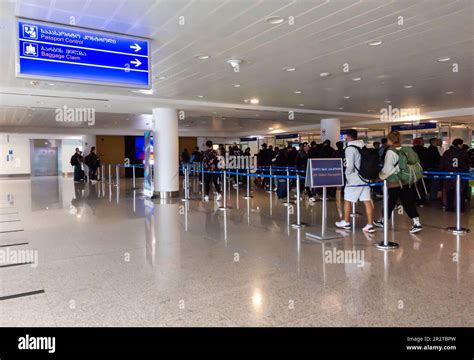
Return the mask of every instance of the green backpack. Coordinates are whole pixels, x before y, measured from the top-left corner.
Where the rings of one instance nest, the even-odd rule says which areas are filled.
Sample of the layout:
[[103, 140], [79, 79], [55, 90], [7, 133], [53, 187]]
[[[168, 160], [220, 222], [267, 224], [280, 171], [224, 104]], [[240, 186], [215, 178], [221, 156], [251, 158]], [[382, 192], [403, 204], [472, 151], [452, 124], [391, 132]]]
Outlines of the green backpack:
[[399, 166], [399, 172], [394, 174], [401, 183], [405, 185], [409, 185], [416, 184], [419, 180], [423, 178], [423, 169], [420, 163], [419, 157], [415, 151], [410, 147], [403, 147], [399, 150], [392, 148], [393, 151], [398, 154], [399, 158], [397, 165]]

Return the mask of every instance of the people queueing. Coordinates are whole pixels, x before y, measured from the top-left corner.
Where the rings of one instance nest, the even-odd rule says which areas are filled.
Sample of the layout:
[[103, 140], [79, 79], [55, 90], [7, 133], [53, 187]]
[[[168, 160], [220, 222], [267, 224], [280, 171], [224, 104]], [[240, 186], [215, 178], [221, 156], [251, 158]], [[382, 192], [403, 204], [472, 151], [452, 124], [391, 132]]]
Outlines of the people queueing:
[[[427, 149], [426, 159], [427, 167], [427, 171], [440, 171], [441, 149], [442, 141], [437, 138], [432, 138], [429, 140], [430, 144]], [[438, 193], [441, 188], [441, 181], [435, 177], [431, 179], [427, 179], [427, 185], [429, 189], [429, 199], [434, 202], [438, 197]]]
[[371, 199], [371, 194], [370, 187], [366, 185], [369, 179], [365, 179], [360, 176], [359, 171], [361, 167], [361, 155], [360, 151], [365, 145], [364, 140], [359, 140], [357, 130], [351, 129], [346, 131], [345, 137], [347, 141], [347, 145], [345, 149], [345, 170], [346, 186], [344, 190], [344, 218], [340, 221], [336, 222], [337, 227], [347, 230], [351, 230], [350, 217], [352, 204], [360, 201], [364, 204], [367, 221], [366, 225], [361, 229], [365, 232], [370, 233], [376, 232], [373, 225], [373, 205]]
[[83, 158], [82, 153], [79, 148], [76, 148], [75, 151], [74, 155], [70, 158], [70, 163], [73, 167], [74, 171], [74, 182], [78, 183], [84, 180], [84, 171], [82, 170]]
[[[453, 140], [451, 147], [445, 151], [441, 159], [440, 165], [441, 171], [450, 172], [469, 172], [469, 160], [467, 152], [463, 148], [463, 140], [458, 138], [458, 139]], [[446, 211], [454, 211], [456, 208], [456, 181], [454, 180], [447, 179], [443, 180], [444, 206]], [[464, 211], [465, 206], [465, 202], [463, 201], [466, 197], [465, 191], [467, 191], [467, 180], [461, 180], [461, 188], [462, 192], [461, 197], [461, 211]]]
[[[204, 152], [203, 159], [204, 171], [218, 171], [218, 164], [219, 162], [218, 157], [219, 155], [217, 151], [213, 149], [213, 143], [209, 139], [206, 143], [206, 149]], [[221, 191], [220, 186], [218, 182], [218, 174], [212, 173], [205, 173], [204, 176], [205, 197], [205, 201], [209, 201], [210, 184], [213, 183], [216, 191], [217, 192], [216, 201], [220, 201], [221, 197]]]
[[[406, 214], [412, 219], [413, 223], [409, 231], [412, 234], [418, 233], [422, 228], [416, 206], [416, 183], [422, 175], [421, 165], [419, 163], [418, 154], [410, 147], [402, 147], [400, 133], [396, 131], [391, 131], [387, 138], [388, 149], [385, 155], [383, 167], [379, 174], [379, 179], [388, 181], [388, 211], [387, 215], [389, 220], [398, 200], [400, 201]], [[373, 222], [375, 226], [384, 228], [383, 217]], [[415, 176], [412, 172], [416, 172]]]
[[90, 182], [94, 182], [97, 181], [97, 171], [100, 166], [100, 159], [96, 153], [96, 147], [92, 146], [90, 152], [84, 159], [84, 161], [87, 166], [89, 170], [88, 177]]

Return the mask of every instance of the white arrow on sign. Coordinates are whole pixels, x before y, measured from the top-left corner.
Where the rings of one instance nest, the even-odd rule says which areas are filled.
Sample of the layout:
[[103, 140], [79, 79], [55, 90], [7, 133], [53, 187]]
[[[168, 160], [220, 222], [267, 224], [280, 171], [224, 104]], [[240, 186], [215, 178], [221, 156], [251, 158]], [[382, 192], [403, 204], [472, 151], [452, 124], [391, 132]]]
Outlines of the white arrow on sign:
[[130, 48], [134, 49], [136, 53], [137, 52], [141, 50], [141, 47], [136, 43], [132, 44], [134, 45], [130, 45]]
[[137, 67], [141, 65], [142, 64], [139, 60], [135, 58], [134, 60], [130, 61], [130, 63], [135, 65], [135, 67]]

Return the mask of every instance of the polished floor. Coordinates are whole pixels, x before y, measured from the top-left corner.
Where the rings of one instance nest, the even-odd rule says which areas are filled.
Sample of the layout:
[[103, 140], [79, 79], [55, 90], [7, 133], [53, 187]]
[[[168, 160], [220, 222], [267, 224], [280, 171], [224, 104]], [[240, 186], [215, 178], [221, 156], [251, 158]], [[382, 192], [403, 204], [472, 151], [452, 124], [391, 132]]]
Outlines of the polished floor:
[[[243, 200], [244, 188], [229, 191], [228, 198], [229, 211], [220, 211], [214, 201], [202, 203], [199, 184], [194, 178], [190, 201], [175, 200], [170, 203], [146, 201], [139, 191], [133, 191], [129, 182], [122, 181], [121, 189], [105, 184], [74, 184], [72, 180], [59, 177], [43, 177], [30, 179], [0, 179], [0, 254], [19, 254], [20, 249], [38, 255], [32, 264], [0, 266], [0, 326], [474, 326], [474, 234], [454, 236], [443, 229], [456, 223], [454, 214], [443, 212], [437, 203], [420, 209], [424, 231], [413, 236], [408, 233], [409, 222], [404, 215], [396, 215], [393, 229], [389, 229], [389, 239], [400, 244], [400, 248], [392, 251], [380, 251], [372, 245], [382, 239], [383, 231], [366, 236], [360, 229], [364, 224], [363, 217], [356, 217], [357, 230], [338, 232], [339, 238], [320, 242], [307, 239], [306, 232], [317, 233], [321, 222], [321, 202], [311, 205], [304, 201], [301, 208], [302, 220], [311, 226], [296, 230], [289, 225], [296, 220], [295, 207], [286, 207], [275, 196], [258, 189], [251, 200]], [[338, 217], [338, 201], [328, 201], [328, 231], [334, 230], [333, 223]], [[358, 255], [360, 261], [337, 261], [338, 250]], [[463, 226], [474, 229], [473, 209], [462, 216]], [[381, 201], [375, 201], [376, 211], [380, 211]]]

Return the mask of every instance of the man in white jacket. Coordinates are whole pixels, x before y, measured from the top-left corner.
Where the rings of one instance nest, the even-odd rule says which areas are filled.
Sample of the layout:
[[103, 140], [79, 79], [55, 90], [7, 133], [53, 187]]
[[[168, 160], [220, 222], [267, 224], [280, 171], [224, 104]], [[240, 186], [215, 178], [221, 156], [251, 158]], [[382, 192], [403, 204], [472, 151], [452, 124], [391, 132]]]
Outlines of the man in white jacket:
[[362, 179], [359, 175], [358, 170], [361, 164], [361, 157], [359, 149], [362, 149], [365, 145], [363, 141], [357, 139], [358, 134], [356, 130], [352, 129], [346, 132], [347, 147], [345, 149], [345, 156], [346, 168], [345, 172], [346, 180], [346, 185], [344, 189], [344, 218], [340, 221], [336, 222], [336, 226], [347, 230], [351, 229], [350, 219], [351, 205], [361, 200], [364, 204], [367, 218], [367, 223], [362, 230], [365, 232], [371, 233], [375, 232], [373, 225], [373, 210], [371, 198], [370, 187], [368, 186], [359, 186], [362, 185], [367, 185], [367, 182]]

